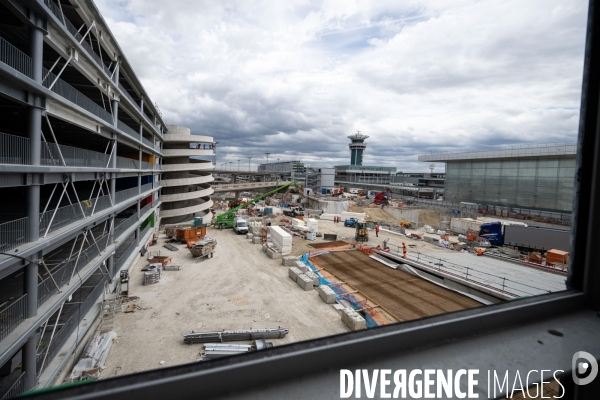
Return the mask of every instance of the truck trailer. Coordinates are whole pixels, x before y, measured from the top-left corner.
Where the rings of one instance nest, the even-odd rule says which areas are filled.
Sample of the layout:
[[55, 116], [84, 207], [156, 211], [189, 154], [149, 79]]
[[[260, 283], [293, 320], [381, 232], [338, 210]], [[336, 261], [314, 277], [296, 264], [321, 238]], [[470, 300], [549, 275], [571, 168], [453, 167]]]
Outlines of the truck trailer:
[[570, 248], [570, 230], [557, 229], [542, 227], [507, 225], [503, 225], [499, 222], [483, 223], [480, 228], [479, 236], [488, 240], [492, 245], [499, 246], [509, 246], [521, 249], [527, 249], [545, 251], [553, 249], [563, 250], [568, 252]]

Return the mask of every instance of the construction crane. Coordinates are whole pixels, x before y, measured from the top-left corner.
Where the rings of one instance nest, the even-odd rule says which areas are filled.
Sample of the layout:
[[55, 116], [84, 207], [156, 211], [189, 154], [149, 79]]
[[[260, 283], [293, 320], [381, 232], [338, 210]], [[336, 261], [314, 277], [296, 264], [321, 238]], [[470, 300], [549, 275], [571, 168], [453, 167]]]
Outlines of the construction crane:
[[292, 185], [297, 188], [298, 188], [296, 181], [292, 181], [271, 191], [252, 199], [249, 201], [231, 209], [222, 214], [218, 215], [212, 222], [214, 226], [222, 228], [228, 228], [233, 226], [234, 217], [236, 212], [241, 209], [250, 205], [260, 200]]

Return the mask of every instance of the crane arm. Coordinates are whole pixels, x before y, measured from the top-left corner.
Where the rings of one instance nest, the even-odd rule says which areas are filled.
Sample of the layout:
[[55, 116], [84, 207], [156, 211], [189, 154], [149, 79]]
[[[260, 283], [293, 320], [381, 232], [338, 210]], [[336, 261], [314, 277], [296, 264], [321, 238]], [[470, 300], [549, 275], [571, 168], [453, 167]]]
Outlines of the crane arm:
[[224, 213], [219, 215], [216, 219], [216, 224], [223, 220], [228, 216], [233, 214], [237, 211], [264, 198], [281, 190], [292, 185], [298, 187], [296, 181], [292, 181], [271, 191], [252, 199], [246, 203], [244, 203]]

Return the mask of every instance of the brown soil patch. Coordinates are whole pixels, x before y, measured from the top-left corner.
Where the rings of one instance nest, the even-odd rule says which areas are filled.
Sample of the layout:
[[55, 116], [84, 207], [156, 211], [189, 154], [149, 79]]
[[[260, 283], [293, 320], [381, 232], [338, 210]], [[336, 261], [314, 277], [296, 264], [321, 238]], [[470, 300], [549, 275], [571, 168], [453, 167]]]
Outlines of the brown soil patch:
[[346, 247], [350, 248], [351, 244], [348, 243], [343, 241], [332, 241], [334, 242], [315, 243], [309, 244], [308, 247], [309, 247], [322, 250], [323, 249], [333, 248]]
[[355, 287], [371, 299], [387, 309], [403, 321], [418, 319], [424, 317], [480, 306], [480, 303], [468, 297], [436, 285], [425, 280], [402, 271], [392, 269], [372, 259], [367, 255], [359, 251], [343, 251], [316, 256], [317, 263], [327, 271]]
[[380, 208], [370, 208], [366, 207], [350, 206], [348, 210], [349, 212], [366, 213], [367, 217], [365, 219], [366, 221], [381, 222], [386, 222], [392, 224], [400, 224], [401, 221], [391, 216], [384, 211]]

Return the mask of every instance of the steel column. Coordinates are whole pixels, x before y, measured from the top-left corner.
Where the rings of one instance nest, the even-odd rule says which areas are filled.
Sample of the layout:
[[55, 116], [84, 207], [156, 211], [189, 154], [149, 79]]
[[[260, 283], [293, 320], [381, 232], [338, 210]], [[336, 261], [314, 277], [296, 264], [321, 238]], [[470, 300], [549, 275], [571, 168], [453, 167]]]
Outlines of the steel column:
[[26, 391], [32, 390], [36, 386], [37, 382], [37, 372], [36, 347], [38, 338], [38, 334], [30, 336], [27, 341], [22, 348], [22, 369], [25, 374], [26, 379], [25, 388]]

